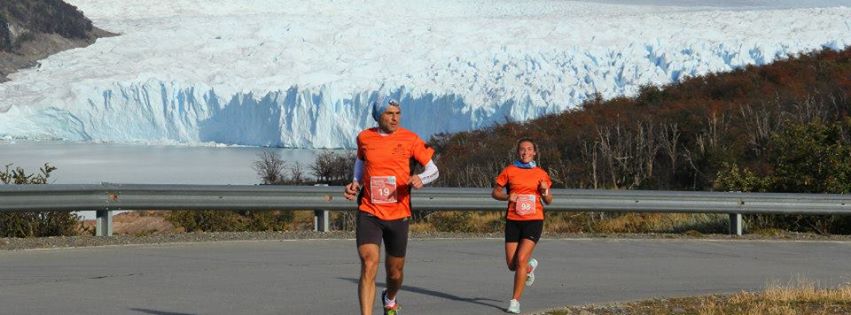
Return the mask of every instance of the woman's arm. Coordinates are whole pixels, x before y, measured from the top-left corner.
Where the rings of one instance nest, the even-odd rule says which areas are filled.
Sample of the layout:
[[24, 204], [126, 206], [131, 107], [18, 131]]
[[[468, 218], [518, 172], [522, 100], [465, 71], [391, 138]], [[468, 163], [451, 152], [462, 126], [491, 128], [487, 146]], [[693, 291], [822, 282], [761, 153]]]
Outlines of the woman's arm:
[[505, 187], [497, 184], [495, 184], [493, 189], [492, 192], [492, 198], [502, 201], [507, 201], [509, 198], [508, 194], [505, 191]]
[[544, 181], [540, 181], [538, 189], [544, 203], [547, 205], [551, 204], [553, 197], [550, 190], [548, 186]]
[[542, 194], [542, 198], [543, 202], [547, 205], [551, 204], [553, 200], [553, 198], [552, 194], [548, 191], [546, 195]]

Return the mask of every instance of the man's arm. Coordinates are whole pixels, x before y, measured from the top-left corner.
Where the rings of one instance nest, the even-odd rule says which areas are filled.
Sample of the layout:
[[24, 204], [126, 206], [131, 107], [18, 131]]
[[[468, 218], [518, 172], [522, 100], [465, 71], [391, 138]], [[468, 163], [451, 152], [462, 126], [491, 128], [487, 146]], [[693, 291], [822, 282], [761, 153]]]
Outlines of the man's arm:
[[422, 188], [423, 186], [432, 182], [439, 177], [439, 171], [435, 163], [431, 159], [425, 166], [425, 168], [423, 172], [417, 175], [411, 176], [408, 183], [416, 189]]
[[352, 182], [346, 185], [344, 195], [346, 199], [350, 200], [354, 200], [359, 192], [361, 186], [360, 183], [362, 179], [364, 167], [364, 161], [356, 157], [353, 174], [353, 178]]

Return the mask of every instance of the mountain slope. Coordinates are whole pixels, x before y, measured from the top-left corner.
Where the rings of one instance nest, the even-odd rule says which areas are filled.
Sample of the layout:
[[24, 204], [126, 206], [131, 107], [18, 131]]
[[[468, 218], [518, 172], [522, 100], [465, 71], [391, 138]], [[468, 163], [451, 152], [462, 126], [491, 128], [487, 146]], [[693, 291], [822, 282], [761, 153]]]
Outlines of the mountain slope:
[[0, 82], [5, 81], [7, 75], [19, 69], [37, 65], [36, 60], [42, 59], [59, 51], [91, 45], [98, 37], [110, 35], [110, 33], [98, 29], [92, 26], [92, 22], [88, 19], [75, 7], [59, 0], [5, 0], [0, 3]]

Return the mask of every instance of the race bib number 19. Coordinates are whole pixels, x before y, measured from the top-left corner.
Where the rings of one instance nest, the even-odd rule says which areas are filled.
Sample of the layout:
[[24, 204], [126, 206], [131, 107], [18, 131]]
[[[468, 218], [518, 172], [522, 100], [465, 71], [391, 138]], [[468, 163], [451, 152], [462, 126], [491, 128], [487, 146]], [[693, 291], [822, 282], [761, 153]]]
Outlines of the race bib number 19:
[[536, 196], [529, 194], [524, 194], [522, 195], [518, 195], [515, 205], [515, 211], [518, 215], [523, 216], [527, 216], [535, 214], [536, 210]]
[[373, 204], [397, 203], [397, 188], [395, 176], [374, 176], [370, 178], [370, 190], [371, 200]]

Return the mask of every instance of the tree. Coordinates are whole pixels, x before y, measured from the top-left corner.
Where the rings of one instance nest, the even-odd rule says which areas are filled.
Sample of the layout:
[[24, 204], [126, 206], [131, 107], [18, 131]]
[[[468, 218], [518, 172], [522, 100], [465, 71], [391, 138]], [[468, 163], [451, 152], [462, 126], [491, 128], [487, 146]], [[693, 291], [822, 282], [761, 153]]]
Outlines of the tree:
[[262, 181], [262, 183], [267, 185], [282, 184], [286, 180], [283, 172], [286, 166], [286, 162], [283, 161], [279, 153], [270, 151], [264, 151], [258, 155], [260, 160], [253, 162], [253, 168]]
[[290, 173], [290, 182], [297, 185], [302, 184], [306, 181], [305, 176], [302, 164], [296, 160], [289, 169]]
[[340, 152], [326, 151], [318, 153], [313, 163], [310, 167], [312, 172], [316, 177], [318, 182], [335, 185], [340, 185], [349, 182], [353, 173], [353, 169], [355, 158], [355, 152], [351, 151]]

